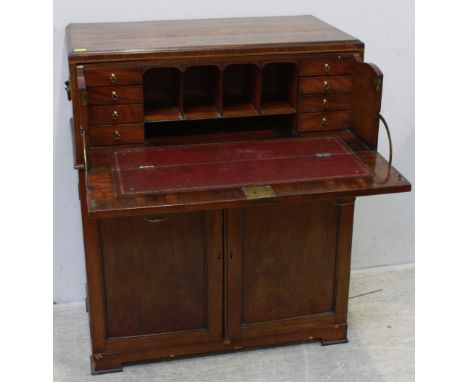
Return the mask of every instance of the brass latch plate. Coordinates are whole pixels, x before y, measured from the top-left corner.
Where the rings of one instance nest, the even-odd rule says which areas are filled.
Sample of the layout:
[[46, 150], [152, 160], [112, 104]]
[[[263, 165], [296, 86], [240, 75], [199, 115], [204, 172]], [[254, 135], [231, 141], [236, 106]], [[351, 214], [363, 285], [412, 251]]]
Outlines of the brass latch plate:
[[270, 185], [262, 185], [260, 186], [252, 186], [244, 187], [241, 189], [243, 192], [247, 200], [251, 200], [267, 198], [272, 198], [276, 197], [276, 195], [274, 191]]

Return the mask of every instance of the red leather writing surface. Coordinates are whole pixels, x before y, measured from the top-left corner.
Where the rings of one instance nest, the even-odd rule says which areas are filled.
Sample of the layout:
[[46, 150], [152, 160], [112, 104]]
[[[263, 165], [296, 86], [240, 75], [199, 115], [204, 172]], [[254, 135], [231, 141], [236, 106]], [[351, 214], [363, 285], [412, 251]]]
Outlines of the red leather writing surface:
[[299, 182], [330, 178], [365, 176], [370, 175], [368, 168], [347, 147], [342, 141], [334, 137], [318, 137], [316, 138], [296, 138], [251, 142], [237, 142], [170, 147], [154, 147], [143, 149], [126, 149], [113, 152], [113, 175], [115, 188], [120, 195], [147, 194], [241, 187], [255, 185]]

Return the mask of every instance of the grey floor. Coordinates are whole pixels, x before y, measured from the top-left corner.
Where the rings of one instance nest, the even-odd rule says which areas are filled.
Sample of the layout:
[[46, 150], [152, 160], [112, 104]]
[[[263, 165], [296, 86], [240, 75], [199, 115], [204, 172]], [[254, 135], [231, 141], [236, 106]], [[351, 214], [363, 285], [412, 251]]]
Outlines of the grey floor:
[[301, 381], [305, 382], [320, 381], [343, 381], [371, 382], [392, 381], [414, 381], [414, 265], [384, 267], [352, 272], [350, 292], [348, 344], [323, 347], [318, 343], [301, 344], [227, 354], [192, 358], [125, 367], [123, 372], [96, 376], [90, 376], [89, 365], [90, 346], [86, 312], [83, 303], [54, 305], [54, 382], [65, 382], [149, 381], [168, 382], [223, 381], [274, 382]]

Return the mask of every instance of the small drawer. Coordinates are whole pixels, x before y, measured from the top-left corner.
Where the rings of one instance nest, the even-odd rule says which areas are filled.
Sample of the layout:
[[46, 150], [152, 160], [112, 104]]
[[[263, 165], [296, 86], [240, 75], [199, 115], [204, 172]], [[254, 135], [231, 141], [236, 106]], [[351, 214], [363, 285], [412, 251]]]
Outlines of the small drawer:
[[126, 105], [104, 106], [89, 106], [89, 125], [111, 124], [134, 123], [139, 122], [143, 122], [143, 105], [139, 104], [140, 105]]
[[123, 104], [134, 104], [143, 103], [143, 91], [142, 86], [137, 85], [135, 86], [114, 86], [91, 87], [87, 89], [88, 103], [90, 105], [100, 105]]
[[350, 120], [350, 112], [346, 111], [341, 112], [319, 113], [309, 113], [299, 114], [298, 117], [297, 131], [300, 132], [316, 131], [339, 130], [344, 130], [349, 128]]
[[117, 69], [109, 68], [107, 69], [85, 69], [84, 73], [85, 73], [86, 86], [102, 86], [121, 85], [142, 84], [142, 75], [140, 69]]
[[303, 60], [300, 65], [299, 76], [312, 76], [335, 75], [342, 75], [351, 74], [351, 67], [352, 61], [348, 59], [349, 60], [329, 59], [315, 59], [311, 60]]
[[125, 124], [123, 125], [115, 125], [89, 126], [88, 133], [89, 143], [92, 145], [105, 145], [122, 144], [139, 143], [144, 142], [144, 124]]
[[338, 93], [336, 94], [328, 94], [306, 95], [300, 96], [299, 100], [300, 112], [314, 112], [331, 111], [350, 110], [350, 93]]
[[352, 76], [326, 76], [322, 77], [301, 77], [299, 81], [299, 90], [300, 94], [323, 93], [333, 93], [350, 92], [352, 83]]

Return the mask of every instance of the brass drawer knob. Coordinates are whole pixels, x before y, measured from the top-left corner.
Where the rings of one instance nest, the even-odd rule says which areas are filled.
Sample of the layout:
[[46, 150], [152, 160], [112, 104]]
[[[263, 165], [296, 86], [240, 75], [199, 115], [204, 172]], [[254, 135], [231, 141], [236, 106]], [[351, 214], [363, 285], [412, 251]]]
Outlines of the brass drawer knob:
[[115, 109], [112, 113], [112, 118], [113, 120], [117, 120], [117, 119], [119, 116], [117, 111]]
[[326, 117], [323, 117], [322, 120], [321, 125], [322, 123], [322, 127], [324, 127], [328, 126], [328, 122]]
[[117, 80], [117, 78], [115, 74], [113, 73], [112, 73], [109, 78], [109, 79], [111, 83], [115, 83]]
[[325, 97], [322, 102], [322, 104], [323, 108], [327, 108], [328, 106], [328, 101]]
[[111, 99], [114, 101], [116, 101], [118, 99], [118, 95], [116, 91], [112, 91], [111, 95]]
[[330, 65], [327, 63], [325, 63], [324, 66], [324, 70], [325, 72], [329, 72], [331, 69]]
[[118, 130], [117, 129], [114, 133], [113, 139], [118, 141], [119, 139], [120, 141], [121, 136]]
[[330, 85], [328, 81], [324, 81], [323, 84], [324, 89], [327, 91], [330, 89]]

